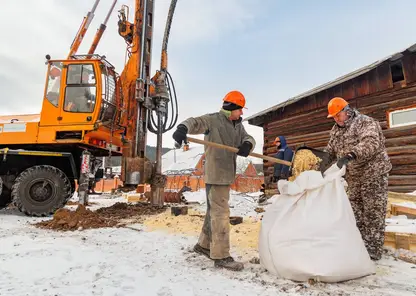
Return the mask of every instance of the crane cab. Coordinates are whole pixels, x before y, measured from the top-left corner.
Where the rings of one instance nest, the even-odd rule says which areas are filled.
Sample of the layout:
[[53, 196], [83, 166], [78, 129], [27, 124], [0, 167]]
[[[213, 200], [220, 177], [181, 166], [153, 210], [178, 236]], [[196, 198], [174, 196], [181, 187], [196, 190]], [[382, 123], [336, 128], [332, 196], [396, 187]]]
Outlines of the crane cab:
[[117, 86], [119, 82], [113, 66], [100, 55], [89, 55], [87, 56], [75, 56], [69, 60], [48, 60], [47, 74], [39, 126], [39, 141], [43, 142], [71, 140], [80, 140], [91, 144], [92, 140], [109, 142], [113, 140], [120, 145], [120, 133], [123, 129], [121, 118], [122, 104]]

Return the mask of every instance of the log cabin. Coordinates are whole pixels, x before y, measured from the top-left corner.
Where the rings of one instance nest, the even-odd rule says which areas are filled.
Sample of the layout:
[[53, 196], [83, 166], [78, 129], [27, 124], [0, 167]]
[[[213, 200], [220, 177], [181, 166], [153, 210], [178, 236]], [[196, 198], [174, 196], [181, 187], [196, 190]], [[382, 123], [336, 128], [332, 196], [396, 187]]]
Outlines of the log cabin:
[[[276, 136], [282, 135], [286, 136], [289, 146], [294, 149], [303, 144], [319, 149], [324, 149], [329, 139], [329, 133], [334, 123], [332, 119], [327, 119], [327, 105], [330, 99], [336, 96], [340, 96], [347, 100], [352, 107], [356, 108], [362, 113], [372, 117], [379, 121], [385, 135], [387, 151], [393, 166], [389, 176], [389, 190], [395, 192], [411, 192], [416, 190], [416, 43], [406, 49], [315, 88], [251, 116], [246, 119], [250, 124], [263, 128], [264, 140], [263, 155], [273, 156], [276, 152], [273, 142]], [[270, 181], [273, 174], [273, 164], [266, 161], [263, 164], [266, 188], [274, 190], [277, 186]]]

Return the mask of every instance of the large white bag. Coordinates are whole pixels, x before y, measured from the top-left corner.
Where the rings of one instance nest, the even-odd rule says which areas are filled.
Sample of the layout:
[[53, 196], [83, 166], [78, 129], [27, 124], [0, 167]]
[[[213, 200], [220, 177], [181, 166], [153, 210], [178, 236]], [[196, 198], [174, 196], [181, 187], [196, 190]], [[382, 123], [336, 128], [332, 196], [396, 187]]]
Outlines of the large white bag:
[[342, 182], [342, 177], [345, 173], [345, 166], [341, 170], [334, 164], [323, 175], [316, 171], [306, 171], [302, 173], [292, 182], [281, 180], [277, 183], [281, 195], [268, 208], [263, 216], [259, 239], [259, 254], [261, 264], [270, 272], [280, 277], [297, 281], [306, 281], [310, 279], [325, 282], [335, 282], [353, 279], [375, 273], [375, 266], [371, 260], [362, 240], [361, 235], [357, 227], [354, 215]]

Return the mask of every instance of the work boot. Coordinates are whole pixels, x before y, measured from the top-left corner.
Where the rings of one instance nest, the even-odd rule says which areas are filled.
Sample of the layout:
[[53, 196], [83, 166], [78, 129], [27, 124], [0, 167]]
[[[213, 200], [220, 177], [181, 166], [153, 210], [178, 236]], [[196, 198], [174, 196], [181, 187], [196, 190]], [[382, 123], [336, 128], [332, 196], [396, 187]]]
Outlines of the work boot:
[[372, 261], [379, 261], [382, 257], [382, 255], [380, 254], [374, 255], [376, 254], [370, 254], [370, 257]]
[[218, 268], [223, 268], [228, 269], [234, 271], [240, 271], [244, 269], [244, 264], [241, 262], [233, 261], [235, 260], [231, 257], [226, 257], [228, 258], [220, 259], [215, 259], [214, 262], [215, 260], [214, 266]]
[[195, 252], [205, 256], [210, 259], [211, 259], [210, 256], [210, 250], [205, 248], [204, 248], [197, 243], [194, 247], [193, 249]]
[[263, 195], [259, 197], [258, 204], [261, 205], [267, 201], [268, 199], [266, 195]]

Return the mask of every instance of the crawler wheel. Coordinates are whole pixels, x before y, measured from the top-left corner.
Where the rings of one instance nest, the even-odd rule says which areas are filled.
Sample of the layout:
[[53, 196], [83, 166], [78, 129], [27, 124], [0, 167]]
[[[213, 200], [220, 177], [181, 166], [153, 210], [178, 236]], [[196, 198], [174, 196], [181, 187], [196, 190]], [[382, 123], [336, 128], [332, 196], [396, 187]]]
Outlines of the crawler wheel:
[[12, 198], [14, 203], [19, 210], [29, 216], [48, 216], [52, 214], [57, 210], [63, 207], [71, 196], [71, 185], [70, 181], [64, 173], [56, 167], [45, 165], [31, 167], [22, 172], [16, 179], [12, 189]]

